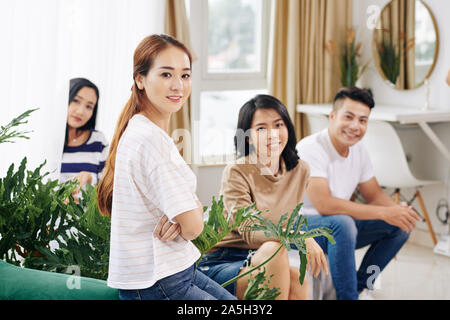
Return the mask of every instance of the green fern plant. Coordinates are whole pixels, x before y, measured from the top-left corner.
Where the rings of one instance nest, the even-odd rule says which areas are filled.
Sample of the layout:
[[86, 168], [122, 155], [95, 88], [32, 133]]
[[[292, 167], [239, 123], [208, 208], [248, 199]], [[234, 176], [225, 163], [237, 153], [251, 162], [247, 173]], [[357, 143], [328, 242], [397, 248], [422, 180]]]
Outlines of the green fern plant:
[[[88, 185], [82, 191], [82, 198], [79, 203], [75, 203], [71, 193], [79, 186], [77, 181], [71, 180], [61, 184], [56, 180], [47, 180], [48, 172], [42, 173], [45, 162], [32, 171], [26, 168], [27, 158], [24, 158], [17, 169], [11, 164], [5, 177], [0, 178], [0, 258], [9, 263], [29, 268], [50, 271], [65, 272], [68, 266], [78, 265], [82, 276], [97, 278], [106, 280], [109, 256], [110, 218], [101, 216], [97, 207], [95, 187]], [[27, 135], [31, 131], [21, 131], [16, 128], [27, 123], [26, 118], [37, 109], [32, 109], [23, 113], [4, 126], [0, 126], [0, 143], [14, 143], [13, 139], [19, 138], [30, 139]], [[53, 240], [60, 248], [50, 249], [50, 244]]]
[[47, 248], [50, 241], [55, 239], [59, 234], [63, 234], [73, 226], [73, 222], [67, 219], [68, 212], [67, 207], [63, 202], [75, 188], [74, 184], [69, 182], [61, 185], [56, 181], [50, 180], [43, 182], [48, 173], [41, 174], [41, 170], [45, 162], [33, 171], [26, 170], [27, 159], [24, 158], [16, 172], [13, 164], [9, 167], [6, 177], [0, 179], [0, 258], [12, 264], [19, 265], [23, 259], [41, 254], [41, 248]]
[[[255, 231], [263, 231], [267, 238], [276, 237], [280, 243], [280, 245], [273, 255], [257, 266], [244, 273], [239, 275], [223, 285], [223, 287], [250, 273], [258, 269], [272, 259], [279, 251], [284, 246], [288, 251], [291, 250], [291, 243], [295, 244], [298, 250], [300, 262], [299, 269], [299, 280], [300, 284], [303, 284], [306, 273], [307, 259], [306, 239], [321, 236], [325, 236], [331, 243], [335, 243], [334, 237], [331, 235], [332, 231], [331, 229], [324, 227], [315, 228], [307, 231], [301, 231], [307, 228], [307, 219], [298, 213], [303, 203], [299, 203], [291, 213], [288, 219], [288, 213], [283, 214], [277, 224], [275, 224], [270, 220], [258, 215], [254, 217], [258, 223], [250, 228]], [[286, 219], [287, 221], [285, 226]]]
[[[55, 237], [57, 232], [64, 232], [65, 228], [64, 224], [66, 212], [65, 207], [61, 199], [65, 198], [72, 192], [73, 188], [69, 183], [59, 186], [57, 181], [43, 182], [48, 173], [41, 174], [41, 170], [45, 162], [32, 171], [26, 169], [27, 158], [25, 157], [21, 162], [16, 172], [15, 165], [11, 164], [7, 171], [6, 176], [0, 179], [0, 258], [15, 265], [20, 265], [22, 260], [30, 256], [40, 256], [39, 247], [48, 247], [49, 242]], [[31, 131], [21, 131], [16, 128], [27, 123], [26, 118], [37, 109], [30, 109], [12, 120], [6, 125], [0, 127], [0, 143], [13, 143], [16, 138], [30, 139], [27, 135]]]
[[[298, 250], [300, 260], [299, 273], [299, 283], [303, 284], [306, 273], [307, 260], [306, 239], [324, 235], [331, 243], [335, 243], [333, 236], [331, 234], [332, 230], [324, 227], [317, 228], [306, 231], [300, 231], [307, 228], [307, 221], [305, 217], [299, 214], [302, 203], [298, 204], [294, 210], [289, 214], [285, 213], [276, 224], [260, 215], [262, 211], [255, 209], [256, 202], [249, 206], [237, 209], [234, 222], [230, 223], [231, 218], [234, 207], [230, 211], [227, 218], [223, 213], [224, 208], [223, 199], [222, 195], [217, 203], [213, 196], [212, 204], [208, 219], [205, 223], [204, 229], [201, 235], [193, 241], [202, 254], [202, 255], [211, 249], [221, 240], [235, 228], [239, 228], [244, 221], [251, 218], [255, 223], [246, 231], [263, 231], [266, 237], [270, 238], [274, 237], [279, 240], [280, 245], [276, 251], [268, 258], [260, 264], [237, 276], [222, 284], [225, 287], [243, 277], [262, 267], [267, 263], [280, 251], [283, 246], [288, 250], [291, 250], [291, 243], [295, 244]], [[264, 299], [278, 295], [277, 290], [271, 292], [267, 287], [266, 276], [258, 274], [251, 281], [252, 288], [248, 290], [247, 294], [254, 298]], [[245, 294], [243, 299], [250, 299]], [[207, 207], [203, 208], [206, 212]]]
[[273, 275], [271, 275], [267, 279], [265, 266], [264, 269], [253, 277], [250, 275], [248, 285], [244, 293], [244, 300], [273, 300], [280, 295], [281, 291], [277, 288], [269, 288], [268, 286]]
[[30, 268], [63, 273], [71, 266], [77, 266], [80, 270], [81, 276], [106, 280], [108, 275], [109, 253], [110, 227], [110, 218], [101, 215], [97, 207], [96, 194], [96, 186], [86, 185], [85, 189], [81, 190], [82, 196], [78, 204], [74, 202], [72, 197], [67, 205], [69, 217], [73, 227], [69, 231], [62, 234], [56, 239], [59, 247], [52, 251], [47, 248], [39, 247], [41, 254], [39, 257], [31, 257], [26, 260], [26, 266]]
[[[202, 255], [210, 250], [234, 229], [240, 227], [243, 222], [260, 214], [260, 211], [255, 209], [256, 204], [255, 203], [247, 207], [237, 209], [233, 222], [231, 222], [232, 216], [230, 213], [226, 218], [223, 212], [224, 208], [223, 199], [221, 195], [218, 202], [213, 195], [211, 208], [208, 213], [208, 220], [205, 221], [203, 231], [200, 236], [193, 240], [194, 245], [198, 248]], [[208, 208], [206, 205], [203, 209], [205, 213]], [[233, 212], [234, 208], [229, 211]], [[200, 258], [198, 262], [202, 259]]]
[[26, 111], [20, 115], [4, 126], [0, 126], [0, 143], [13, 143], [13, 138], [19, 138], [28, 139], [30, 138], [26, 135], [32, 131], [18, 131], [14, 129], [14, 128], [27, 123], [25, 120], [30, 114], [39, 109], [31, 109]]

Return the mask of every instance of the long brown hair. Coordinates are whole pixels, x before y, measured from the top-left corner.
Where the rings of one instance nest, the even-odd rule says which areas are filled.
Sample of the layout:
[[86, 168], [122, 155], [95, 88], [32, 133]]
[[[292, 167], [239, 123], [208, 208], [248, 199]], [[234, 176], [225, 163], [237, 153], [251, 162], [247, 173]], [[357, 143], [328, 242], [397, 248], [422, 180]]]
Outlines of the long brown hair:
[[170, 36], [162, 34], [163, 35], [151, 35], [143, 39], [135, 49], [133, 61], [133, 75], [134, 83], [133, 83], [131, 96], [121, 112], [110, 147], [109, 153], [102, 178], [99, 182], [97, 189], [97, 201], [100, 212], [106, 216], [111, 216], [113, 189], [115, 161], [118, 143], [127, 126], [130, 119], [136, 114], [144, 110], [146, 106], [150, 103], [146, 95], [145, 90], [139, 90], [136, 83], [136, 79], [138, 75], [146, 76], [148, 72], [151, 68], [156, 57], [164, 50], [172, 46], [182, 49], [188, 56], [192, 65], [192, 58], [191, 54], [185, 45]]

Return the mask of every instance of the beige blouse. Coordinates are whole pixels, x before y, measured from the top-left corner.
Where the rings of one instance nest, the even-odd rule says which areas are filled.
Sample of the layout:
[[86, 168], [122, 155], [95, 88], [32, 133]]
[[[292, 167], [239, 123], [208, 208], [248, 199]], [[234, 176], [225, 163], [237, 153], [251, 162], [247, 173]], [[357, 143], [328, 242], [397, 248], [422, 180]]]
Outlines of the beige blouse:
[[[269, 172], [268, 168], [256, 161], [254, 157], [248, 156], [239, 159], [235, 164], [228, 165], [224, 170], [222, 178], [221, 188], [221, 192], [224, 202], [224, 214], [228, 214], [228, 211], [234, 206], [235, 210], [241, 207], [250, 205], [256, 201], [256, 208], [262, 211], [261, 215], [271, 220], [272, 222], [277, 223], [282, 215], [286, 213], [290, 214], [297, 205], [302, 202], [309, 179], [309, 165], [300, 159], [297, 166], [289, 171], [287, 171], [284, 161], [282, 161], [280, 172], [275, 176]], [[237, 247], [247, 249], [255, 249], [260, 248], [261, 244], [269, 240], [274, 240], [266, 237], [263, 231], [249, 231], [241, 232], [235, 229], [220, 242], [216, 247]], [[253, 223], [248, 220], [243, 223], [244, 230]]]

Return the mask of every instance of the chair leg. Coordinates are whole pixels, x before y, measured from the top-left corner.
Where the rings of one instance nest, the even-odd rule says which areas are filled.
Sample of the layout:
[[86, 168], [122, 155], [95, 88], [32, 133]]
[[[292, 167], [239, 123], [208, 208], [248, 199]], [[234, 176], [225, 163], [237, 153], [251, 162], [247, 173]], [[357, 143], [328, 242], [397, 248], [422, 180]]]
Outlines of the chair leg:
[[432, 226], [427, 210], [425, 206], [421, 195], [419, 191], [417, 189], [416, 194], [417, 198], [421, 207], [423, 215], [427, 224], [428, 229], [430, 233], [432, 240], [435, 246], [437, 243], [437, 239]]

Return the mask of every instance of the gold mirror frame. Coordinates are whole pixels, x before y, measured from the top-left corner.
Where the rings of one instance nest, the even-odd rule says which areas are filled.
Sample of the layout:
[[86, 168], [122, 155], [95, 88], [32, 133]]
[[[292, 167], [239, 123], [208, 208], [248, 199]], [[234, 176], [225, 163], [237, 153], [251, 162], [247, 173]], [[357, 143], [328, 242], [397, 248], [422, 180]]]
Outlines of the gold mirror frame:
[[[437, 62], [438, 57], [440, 40], [439, 37], [439, 33], [436, 20], [429, 6], [422, 0], [411, 0], [414, 1], [419, 1], [427, 10], [433, 24], [436, 40], [433, 62], [430, 67], [428, 72], [424, 78], [418, 83], [414, 87], [408, 88], [400, 88], [398, 84], [394, 84], [393, 82], [389, 80], [385, 73], [382, 69], [380, 62], [379, 51], [377, 48], [378, 43], [377, 39], [377, 35], [380, 31], [380, 29], [383, 33], [381, 20], [384, 11], [397, 0], [390, 0], [384, 7], [381, 11], [377, 23], [377, 28], [373, 32], [372, 51], [375, 65], [380, 75], [387, 84], [392, 88], [399, 90], [410, 90], [415, 89], [420, 87], [424, 84], [425, 80], [429, 78], [434, 69]], [[415, 47], [415, 36], [412, 40]], [[404, 43], [407, 44], [408, 40]]]

